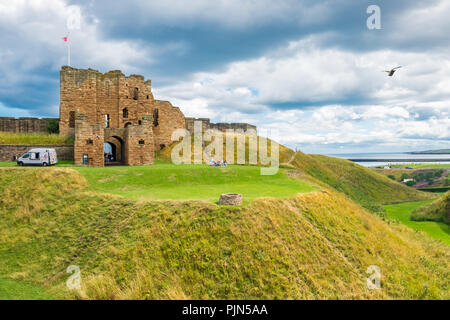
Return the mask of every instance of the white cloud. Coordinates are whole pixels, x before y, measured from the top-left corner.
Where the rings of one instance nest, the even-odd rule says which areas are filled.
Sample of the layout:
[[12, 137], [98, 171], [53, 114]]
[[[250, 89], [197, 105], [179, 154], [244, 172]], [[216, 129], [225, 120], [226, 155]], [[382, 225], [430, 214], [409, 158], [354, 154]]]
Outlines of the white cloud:
[[[386, 147], [435, 145], [449, 140], [450, 91], [450, 45], [445, 41], [449, 28], [450, 4], [446, 1], [435, 1], [436, 5], [399, 13], [392, 30], [383, 30], [386, 41], [404, 43], [413, 46], [415, 41], [423, 41], [423, 50], [409, 50], [407, 46], [359, 52], [326, 44], [337, 35], [333, 33], [317, 33], [271, 50], [251, 59], [232, 62], [220, 71], [198, 72], [167, 86], [155, 87], [154, 92], [157, 99], [168, 100], [180, 107], [187, 116], [210, 117], [213, 121], [252, 122], [262, 129], [279, 129], [279, 142], [312, 146], [318, 145], [377, 145]], [[72, 64], [78, 67], [90, 67], [106, 71], [110, 69], [121, 69], [126, 73], [143, 73], [141, 67], [157, 63], [156, 57], [165, 51], [182, 53], [189, 48], [189, 43], [169, 41], [159, 46], [152, 46], [140, 40], [106, 38], [99, 25], [114, 22], [101, 20], [89, 9], [97, 6], [121, 19], [131, 16], [137, 20], [160, 25], [181, 26], [188, 29], [198, 22], [217, 25], [229, 29], [245, 30], [289, 18], [301, 27], [325, 24], [333, 14], [332, 6], [325, 4], [314, 4], [306, 10], [305, 2], [291, 0], [279, 1], [224, 1], [192, 0], [187, 7], [183, 0], [148, 2], [91, 2], [91, 6], [81, 7], [81, 29], [71, 32]], [[0, 74], [2, 78], [0, 93], [11, 92], [17, 95], [24, 94], [20, 89], [26, 84], [39, 85], [57, 81], [54, 74], [66, 61], [66, 45], [60, 38], [67, 33], [66, 20], [72, 7], [62, 0], [31, 1], [19, 0], [13, 2], [0, 0]], [[30, 112], [12, 109], [0, 103], [0, 113], [26, 116]], [[398, 65], [404, 66], [392, 77], [387, 77], [383, 71]], [[428, 39], [442, 42], [438, 49], [428, 50]]]

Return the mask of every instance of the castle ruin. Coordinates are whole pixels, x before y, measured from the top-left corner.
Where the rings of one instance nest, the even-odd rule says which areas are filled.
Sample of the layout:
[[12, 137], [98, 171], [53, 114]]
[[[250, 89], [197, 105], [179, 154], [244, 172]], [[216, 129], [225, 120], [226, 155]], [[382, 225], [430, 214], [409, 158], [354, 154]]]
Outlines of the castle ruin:
[[[222, 131], [229, 129], [257, 130], [255, 126], [243, 123], [212, 123], [206, 118], [197, 119], [185, 117], [179, 108], [167, 101], [155, 100], [152, 93], [151, 82], [140, 75], [125, 76], [121, 71], [117, 70], [104, 73], [91, 69], [79, 69], [67, 66], [63, 66], [60, 72], [60, 88], [59, 131], [62, 136], [74, 136], [74, 164], [85, 164], [93, 166], [103, 166], [109, 162], [105, 155], [107, 144], [112, 155], [114, 164], [133, 165], [148, 165], [154, 163], [154, 152], [172, 143], [171, 138], [173, 132], [178, 129], [186, 129], [192, 133], [194, 121], [201, 121], [204, 130], [210, 129]], [[36, 132], [44, 132], [51, 119], [23, 118], [25, 119], [0, 118], [0, 131], [29, 133]]]

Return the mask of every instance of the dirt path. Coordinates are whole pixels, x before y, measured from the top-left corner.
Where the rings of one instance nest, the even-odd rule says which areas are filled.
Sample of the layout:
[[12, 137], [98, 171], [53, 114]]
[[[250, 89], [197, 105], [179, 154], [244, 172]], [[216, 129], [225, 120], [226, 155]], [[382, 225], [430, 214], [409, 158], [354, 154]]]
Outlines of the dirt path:
[[287, 165], [291, 165], [291, 164], [294, 160], [296, 156], [297, 152], [294, 152], [294, 153], [287, 163], [285, 164]]

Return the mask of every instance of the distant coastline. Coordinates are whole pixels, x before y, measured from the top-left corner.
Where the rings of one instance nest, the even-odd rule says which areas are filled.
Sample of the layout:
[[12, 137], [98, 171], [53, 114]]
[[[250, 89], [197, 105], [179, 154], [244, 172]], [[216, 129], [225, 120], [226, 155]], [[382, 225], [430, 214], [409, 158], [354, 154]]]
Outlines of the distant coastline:
[[450, 149], [441, 149], [439, 150], [431, 150], [423, 151], [407, 152], [409, 154], [450, 154]]

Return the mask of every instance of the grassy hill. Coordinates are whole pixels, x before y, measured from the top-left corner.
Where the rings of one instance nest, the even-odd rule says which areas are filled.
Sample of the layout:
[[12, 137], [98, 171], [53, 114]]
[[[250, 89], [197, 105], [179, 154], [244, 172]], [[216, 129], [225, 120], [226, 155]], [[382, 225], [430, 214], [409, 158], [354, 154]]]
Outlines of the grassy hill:
[[300, 170], [341, 192], [370, 211], [380, 214], [385, 213], [382, 204], [429, 199], [431, 195], [420, 192], [396, 182], [367, 168], [347, 160], [329, 157], [321, 155], [309, 155], [298, 152], [292, 164]]
[[[279, 152], [280, 163], [282, 167], [297, 169], [308, 176], [313, 178], [314, 182], [333, 188], [338, 191], [343, 193], [351, 199], [365, 208], [370, 211], [381, 215], [385, 215], [383, 204], [411, 201], [418, 201], [432, 198], [434, 196], [413, 189], [396, 182], [370, 169], [347, 160], [318, 155], [310, 155], [299, 152], [295, 153], [292, 149], [279, 145]], [[158, 153], [158, 160], [165, 162], [170, 162], [172, 151], [176, 144], [173, 144]], [[246, 160], [248, 163], [248, 138], [245, 145], [246, 151]], [[225, 139], [224, 137], [223, 158], [229, 161], [226, 156], [225, 149]], [[234, 160], [237, 159], [235, 147]]]
[[411, 219], [415, 221], [433, 221], [442, 222], [450, 225], [450, 192], [448, 192], [443, 196], [434, 202], [427, 205], [428, 206], [421, 207], [413, 211], [411, 215]]
[[[369, 213], [336, 191], [326, 188], [287, 199], [257, 199], [242, 207], [222, 207], [205, 201], [150, 201], [142, 202], [118, 196], [85, 192], [89, 181], [77, 170], [52, 168], [52, 170], [30, 169], [0, 169], [0, 207], [2, 214], [0, 221], [0, 279], [10, 279], [40, 287], [50, 294], [73, 298], [102, 299], [225, 299], [311, 299], [320, 298], [379, 299], [450, 299], [449, 247], [401, 225], [392, 225]], [[82, 290], [76, 293], [65, 290], [66, 268], [73, 263], [81, 268]], [[371, 265], [379, 265], [382, 275], [382, 290], [368, 290], [366, 286], [366, 270]]]

